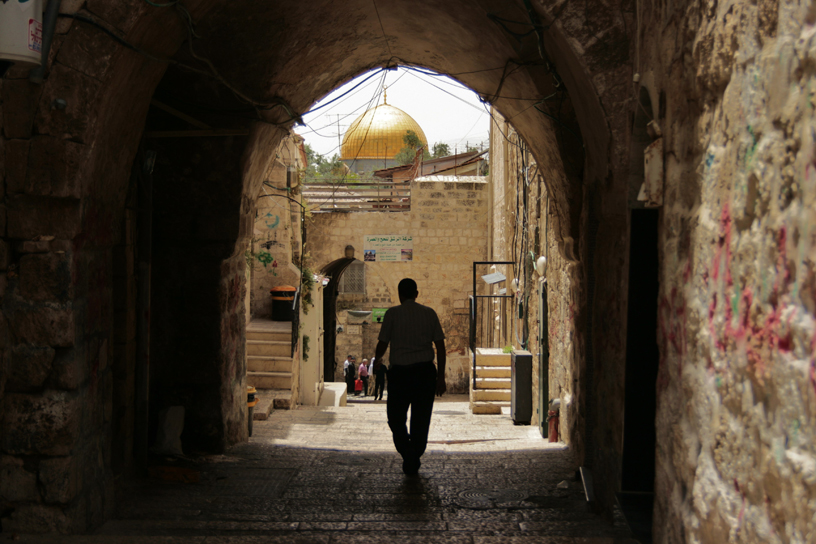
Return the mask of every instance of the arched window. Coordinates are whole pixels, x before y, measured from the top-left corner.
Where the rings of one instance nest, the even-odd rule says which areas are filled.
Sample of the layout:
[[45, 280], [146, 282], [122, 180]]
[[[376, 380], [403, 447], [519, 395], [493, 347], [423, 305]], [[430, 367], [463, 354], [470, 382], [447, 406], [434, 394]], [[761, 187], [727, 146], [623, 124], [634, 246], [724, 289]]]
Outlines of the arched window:
[[361, 261], [357, 260], [347, 267], [340, 279], [339, 286], [339, 293], [350, 294], [365, 294], [365, 264]]

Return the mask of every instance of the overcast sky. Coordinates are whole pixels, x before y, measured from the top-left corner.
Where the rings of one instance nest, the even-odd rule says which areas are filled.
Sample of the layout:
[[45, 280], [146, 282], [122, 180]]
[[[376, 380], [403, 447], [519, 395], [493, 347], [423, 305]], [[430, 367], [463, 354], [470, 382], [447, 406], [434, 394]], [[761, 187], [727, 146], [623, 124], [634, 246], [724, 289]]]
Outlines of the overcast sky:
[[487, 149], [490, 120], [489, 114], [474, 92], [448, 77], [433, 76], [402, 68], [384, 73], [384, 83], [382, 73], [371, 72], [365, 73], [335, 90], [313, 106], [313, 110], [345, 93], [361, 81], [375, 73], [370, 79], [335, 102], [303, 116], [307, 126], [295, 127], [295, 132], [304, 137], [307, 143], [317, 152], [328, 157], [339, 152], [338, 129], [338, 115], [340, 138], [355, 119], [369, 108], [383, 103], [382, 86], [386, 85], [388, 104], [403, 110], [421, 126], [431, 147], [438, 142], [448, 143], [452, 153], [456, 147], [461, 153], [467, 144], [476, 145], [483, 143]]

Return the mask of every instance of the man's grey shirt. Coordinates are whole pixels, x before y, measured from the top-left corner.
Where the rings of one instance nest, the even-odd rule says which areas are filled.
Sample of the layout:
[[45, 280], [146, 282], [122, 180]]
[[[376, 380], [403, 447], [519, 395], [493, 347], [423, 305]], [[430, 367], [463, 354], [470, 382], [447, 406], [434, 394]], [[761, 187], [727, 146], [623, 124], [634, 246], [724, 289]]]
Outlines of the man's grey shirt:
[[398, 306], [389, 308], [385, 314], [378, 339], [390, 344], [390, 364], [401, 366], [422, 362], [433, 361], [434, 355], [433, 342], [444, 340], [445, 336], [436, 313], [432, 308], [417, 303], [412, 299], [404, 302]]

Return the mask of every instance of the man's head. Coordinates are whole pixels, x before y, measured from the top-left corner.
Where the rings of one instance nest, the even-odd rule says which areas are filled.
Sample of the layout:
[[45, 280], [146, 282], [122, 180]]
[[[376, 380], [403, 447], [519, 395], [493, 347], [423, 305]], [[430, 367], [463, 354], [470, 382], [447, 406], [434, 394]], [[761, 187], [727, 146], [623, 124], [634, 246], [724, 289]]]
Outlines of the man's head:
[[416, 282], [412, 279], [408, 278], [404, 278], [399, 282], [398, 287], [398, 292], [399, 298], [401, 302], [412, 299], [416, 299], [418, 295], [418, 290]]
[[348, 360], [353, 361], [355, 360], [355, 357], [353, 355], [349, 354], [348, 356]]

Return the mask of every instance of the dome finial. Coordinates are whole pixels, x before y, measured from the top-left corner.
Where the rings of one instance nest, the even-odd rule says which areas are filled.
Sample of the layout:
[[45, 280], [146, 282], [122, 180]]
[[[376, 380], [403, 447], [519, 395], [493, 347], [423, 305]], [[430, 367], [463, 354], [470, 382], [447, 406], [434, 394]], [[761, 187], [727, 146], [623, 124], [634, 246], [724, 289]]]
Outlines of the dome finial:
[[383, 86], [384, 94], [384, 105], [387, 105], [387, 86], [385, 85]]

